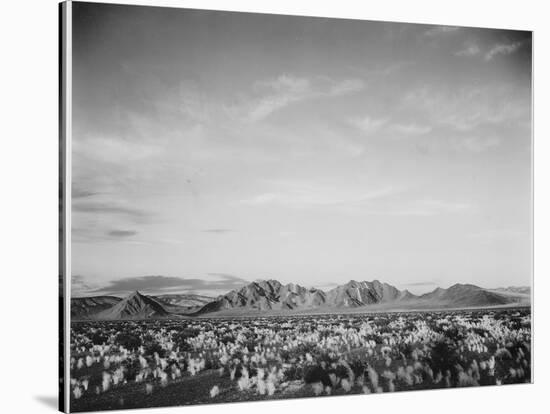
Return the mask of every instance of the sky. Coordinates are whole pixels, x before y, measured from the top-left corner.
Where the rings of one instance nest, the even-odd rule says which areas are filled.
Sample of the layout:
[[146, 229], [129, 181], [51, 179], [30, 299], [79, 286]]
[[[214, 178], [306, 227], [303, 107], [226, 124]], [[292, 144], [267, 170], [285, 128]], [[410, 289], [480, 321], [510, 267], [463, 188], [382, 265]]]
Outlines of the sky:
[[72, 295], [111, 294], [122, 295], [137, 289], [150, 293], [189, 292], [218, 295], [260, 278], [326, 288], [352, 280], [380, 280], [418, 294], [457, 283], [471, 283], [484, 287], [531, 285], [531, 33], [490, 29], [83, 3], [73, 3]]

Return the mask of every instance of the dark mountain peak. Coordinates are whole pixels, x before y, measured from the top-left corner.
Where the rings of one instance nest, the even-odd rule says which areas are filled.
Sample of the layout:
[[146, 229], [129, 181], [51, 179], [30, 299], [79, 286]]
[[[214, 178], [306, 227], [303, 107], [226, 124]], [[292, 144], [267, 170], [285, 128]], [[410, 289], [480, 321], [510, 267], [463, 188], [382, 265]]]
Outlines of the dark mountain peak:
[[258, 280], [253, 282], [246, 286], [244, 287], [259, 287], [265, 290], [271, 291], [275, 291], [279, 289], [282, 285], [279, 281], [272, 279], [268, 279], [270, 280]]
[[301, 308], [312, 308], [324, 305], [326, 294], [320, 290], [316, 289], [307, 289], [295, 283], [289, 283], [285, 285], [274, 279], [267, 280], [258, 280], [244, 286], [237, 292], [233, 291], [219, 297], [214, 301], [204, 306], [197, 314], [200, 314], [237, 308], [245, 308], [264, 311], [267, 310], [291, 310]]
[[99, 319], [110, 319], [114, 320], [123, 319], [142, 319], [162, 317], [166, 316], [169, 314], [159, 302], [152, 298], [135, 291], [112, 307], [98, 314]]
[[405, 295], [395, 287], [386, 283], [383, 283], [378, 280], [370, 281], [361, 281], [351, 280], [345, 284], [338, 286], [330, 290], [327, 294], [327, 304], [337, 307], [359, 307], [384, 302], [384, 303], [408, 299], [411, 295]]

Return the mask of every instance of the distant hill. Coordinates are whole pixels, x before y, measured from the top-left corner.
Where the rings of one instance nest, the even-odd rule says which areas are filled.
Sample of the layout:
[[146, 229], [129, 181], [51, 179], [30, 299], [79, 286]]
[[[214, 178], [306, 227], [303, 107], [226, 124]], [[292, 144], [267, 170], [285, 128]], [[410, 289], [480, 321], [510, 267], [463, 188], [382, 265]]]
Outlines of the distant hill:
[[443, 307], [477, 307], [503, 305], [513, 302], [511, 298], [497, 293], [471, 284], [455, 284], [447, 289], [437, 288], [431, 292], [420, 296], [417, 300], [421, 303], [424, 302], [433, 305], [440, 305]]
[[127, 319], [153, 319], [166, 317], [170, 315], [158, 301], [148, 296], [143, 295], [137, 291], [136, 291], [116, 304], [112, 307], [101, 312], [94, 316], [98, 319], [114, 320]]
[[167, 294], [163, 295], [150, 296], [154, 299], [161, 303], [164, 308], [170, 313], [185, 314], [193, 313], [197, 311], [207, 304], [215, 300], [214, 297], [192, 294]]
[[523, 294], [521, 295], [531, 295], [531, 288], [527, 286], [521, 286], [517, 287], [511, 286], [509, 287], [505, 287], [494, 289], [496, 291], [502, 293]]
[[74, 319], [87, 319], [92, 318], [99, 313], [112, 307], [122, 300], [121, 298], [110, 296], [95, 296], [91, 297], [71, 298], [71, 317]]
[[186, 307], [190, 307], [201, 306], [214, 300], [214, 298], [209, 296], [200, 295], [192, 294], [165, 294], [163, 295], [156, 295], [152, 297], [164, 303], [180, 306]]

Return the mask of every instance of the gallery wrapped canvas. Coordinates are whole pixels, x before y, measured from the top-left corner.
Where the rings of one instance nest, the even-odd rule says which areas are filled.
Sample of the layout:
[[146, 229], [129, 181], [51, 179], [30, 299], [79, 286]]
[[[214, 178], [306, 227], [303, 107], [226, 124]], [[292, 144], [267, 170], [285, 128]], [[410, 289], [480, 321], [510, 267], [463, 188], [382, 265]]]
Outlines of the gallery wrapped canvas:
[[527, 31], [81, 2], [64, 2], [60, 7], [60, 103], [60, 410], [72, 412], [381, 393], [531, 382], [532, 180], [532, 33]]

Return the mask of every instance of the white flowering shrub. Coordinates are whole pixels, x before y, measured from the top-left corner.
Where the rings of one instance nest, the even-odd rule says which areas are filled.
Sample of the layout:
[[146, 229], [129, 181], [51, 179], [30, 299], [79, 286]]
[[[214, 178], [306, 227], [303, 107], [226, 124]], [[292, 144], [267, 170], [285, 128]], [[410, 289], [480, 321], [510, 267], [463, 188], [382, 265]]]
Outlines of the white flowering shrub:
[[74, 322], [71, 329], [71, 410], [77, 411], [189, 404], [213, 401], [218, 402], [308, 396], [340, 395], [350, 393], [374, 393], [439, 388], [522, 383], [531, 381], [531, 318], [529, 309], [503, 309], [479, 311], [444, 311], [374, 314], [327, 315], [243, 318], [202, 318], [183, 320], [128, 321], [111, 322], [101, 321]]

